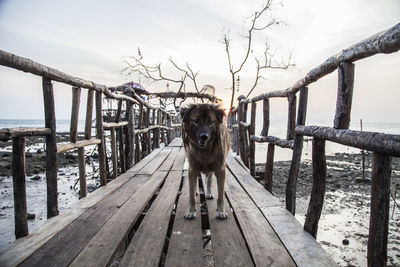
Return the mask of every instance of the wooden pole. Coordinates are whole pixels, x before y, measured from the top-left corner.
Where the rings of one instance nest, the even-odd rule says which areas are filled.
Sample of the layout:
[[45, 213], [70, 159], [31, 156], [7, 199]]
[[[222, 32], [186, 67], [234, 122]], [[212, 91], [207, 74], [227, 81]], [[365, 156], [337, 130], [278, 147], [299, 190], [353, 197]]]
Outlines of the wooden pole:
[[54, 95], [52, 81], [44, 77], [42, 78], [43, 85], [43, 96], [44, 100], [45, 122], [45, 127], [51, 129], [51, 134], [46, 137], [46, 172], [47, 194], [47, 217], [49, 218], [55, 216], [59, 214], [58, 207], [58, 199], [57, 176], [57, 157], [56, 128], [56, 119], [55, 114]]
[[85, 139], [90, 139], [91, 137], [92, 122], [93, 110], [93, 103], [94, 91], [92, 90], [88, 90], [87, 101], [86, 111], [85, 128]]
[[[155, 143], [156, 148], [159, 148], [160, 146], [160, 128], [156, 128], [154, 133]], [[161, 110], [157, 110], [157, 125], [161, 125]]]
[[25, 137], [18, 137], [13, 139], [12, 146], [13, 149], [12, 160], [13, 190], [14, 194], [14, 203], [15, 225], [15, 235], [17, 239], [28, 235], [27, 207], [26, 202], [26, 185], [25, 162]]
[[318, 224], [322, 210], [325, 192], [326, 180], [326, 174], [327, 170], [326, 166], [325, 147], [325, 140], [316, 138], [313, 138], [312, 156], [313, 170], [313, 182], [311, 196], [305, 221], [304, 226], [304, 230], [308, 232], [315, 238], [317, 237]]
[[354, 78], [354, 69], [355, 65], [350, 62], [343, 62], [339, 64], [338, 71], [338, 87], [337, 96], [336, 109], [334, 121], [334, 128], [339, 129], [349, 129], [350, 122], [351, 116], [351, 109], [353, 92]]
[[121, 115], [122, 109], [122, 100], [118, 100], [118, 104], [115, 120], [115, 122], [118, 122], [116, 123], [120, 122]]
[[[161, 133], [161, 143], [165, 143], [165, 131], [164, 129], [160, 129]], [[161, 125], [165, 125], [165, 113], [160, 113], [162, 114], [161, 117]]]
[[134, 155], [135, 151], [139, 148], [135, 146], [135, 120], [134, 105], [130, 102], [126, 101], [126, 113], [128, 122], [126, 136], [125, 152], [126, 162], [126, 168], [127, 170], [133, 167], [135, 162], [137, 162]]
[[79, 173], [80, 189], [79, 193], [79, 197], [81, 198], [86, 197], [87, 193], [86, 175], [86, 171], [85, 152], [83, 146], [82, 148], [78, 148], [78, 155]]
[[113, 172], [114, 176], [112, 177], [117, 178], [118, 174], [118, 162], [117, 151], [116, 138], [115, 129], [113, 126], [110, 130], [111, 134], [111, 150], [112, 154]]
[[287, 135], [287, 139], [289, 140], [293, 140], [294, 138], [295, 131], [296, 113], [296, 95], [294, 94], [289, 94], [287, 98], [288, 98], [288, 116]]
[[275, 144], [268, 144], [267, 156], [266, 161], [265, 167], [264, 182], [264, 186], [268, 191], [272, 193], [273, 172], [274, 156]]
[[100, 139], [101, 141], [98, 145], [99, 166], [100, 180], [100, 184], [101, 186], [105, 186], [107, 184], [106, 165], [105, 145], [104, 134], [103, 126], [102, 107], [102, 93], [96, 91], [96, 124], [96, 135], [97, 139]]
[[250, 136], [255, 134], [256, 113], [256, 106], [257, 108], [256, 102], [253, 102], [251, 105], [251, 115], [249, 133], [249, 138], [250, 142], [249, 149], [249, 156], [250, 174], [253, 176], [255, 176], [255, 141], [251, 140], [250, 137]]
[[372, 163], [371, 186], [371, 203], [370, 222], [368, 244], [368, 266], [387, 266], [387, 247], [389, 223], [390, 186], [391, 182], [391, 157], [380, 153], [373, 153]]
[[270, 123], [270, 108], [269, 99], [267, 98], [265, 99], [263, 99], [263, 126], [261, 134], [261, 136], [268, 136], [269, 129]]
[[81, 92], [81, 88], [77, 87], [72, 87], [72, 102], [70, 128], [70, 142], [75, 143], [77, 140], [77, 134], [79, 115], [80, 98]]
[[[294, 139], [293, 146], [293, 150], [291, 164], [289, 171], [288, 180], [286, 190], [286, 209], [294, 215], [296, 211], [296, 191], [297, 180], [301, 162], [301, 158], [303, 146], [303, 135], [299, 134], [295, 134]], [[299, 103], [298, 108], [297, 125], [305, 125], [307, 108], [308, 92], [308, 87], [303, 87], [300, 91]]]

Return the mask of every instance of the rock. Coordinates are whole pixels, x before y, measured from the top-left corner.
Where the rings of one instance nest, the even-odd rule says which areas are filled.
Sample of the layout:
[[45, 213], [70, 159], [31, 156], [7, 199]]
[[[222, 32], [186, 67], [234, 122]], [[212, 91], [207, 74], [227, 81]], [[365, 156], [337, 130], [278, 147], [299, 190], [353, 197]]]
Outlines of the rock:
[[67, 159], [73, 159], [74, 160], [78, 158], [74, 155], [72, 154], [71, 154], [66, 154], [65, 157]]
[[42, 153], [42, 149], [38, 148], [40, 149], [37, 149], [36, 153], [41, 154]]
[[42, 178], [38, 175], [35, 176], [30, 178], [30, 180], [37, 181], [41, 179]]
[[30, 153], [26, 153], [25, 157], [26, 155], [26, 158], [31, 158], [34, 156]]
[[371, 182], [372, 181], [368, 178], [356, 177], [355, 180], [356, 183], [370, 184]]
[[3, 159], [5, 157], [10, 157], [10, 154], [6, 153], [4, 153], [3, 155]]
[[34, 220], [36, 216], [35, 214], [27, 213], [27, 219], [30, 220]]
[[349, 245], [349, 240], [347, 239], [343, 239], [342, 242], [343, 245]]

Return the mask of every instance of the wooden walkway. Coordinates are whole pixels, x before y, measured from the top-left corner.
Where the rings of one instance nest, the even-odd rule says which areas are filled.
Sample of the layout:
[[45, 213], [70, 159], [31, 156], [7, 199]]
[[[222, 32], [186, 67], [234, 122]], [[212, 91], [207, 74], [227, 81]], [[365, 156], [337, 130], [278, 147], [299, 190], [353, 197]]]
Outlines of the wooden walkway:
[[[118, 266], [203, 266], [211, 258], [215, 266], [334, 266], [335, 262], [327, 254], [286, 209], [282, 208], [278, 201], [256, 181], [233, 155], [229, 155], [226, 188], [226, 208], [229, 218], [225, 221], [216, 220], [216, 200], [204, 200], [203, 180], [199, 179], [199, 194], [197, 200], [197, 219], [190, 221], [183, 220], [183, 216], [187, 208], [188, 196], [187, 183], [187, 166], [181, 139], [175, 139], [166, 147], [157, 149], [125, 173], [121, 175], [106, 186], [100, 188], [75, 204], [72, 208], [51, 219], [42, 227], [28, 236], [17, 240], [13, 245], [0, 253], [0, 266]], [[211, 242], [205, 247], [212, 252], [212, 257], [204, 257], [204, 247], [211, 238]]]

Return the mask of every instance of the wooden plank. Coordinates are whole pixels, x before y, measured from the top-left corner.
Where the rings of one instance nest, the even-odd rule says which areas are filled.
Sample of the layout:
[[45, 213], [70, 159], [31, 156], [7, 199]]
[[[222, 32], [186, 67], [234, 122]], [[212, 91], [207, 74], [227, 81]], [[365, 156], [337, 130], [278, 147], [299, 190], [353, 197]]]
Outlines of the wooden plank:
[[[165, 171], [169, 171], [174, 163], [177, 157], [180, 150], [180, 147], [172, 147], [171, 152], [168, 156], [167, 158], [161, 165], [157, 170]], [[183, 161], [182, 164], [183, 166]]]
[[329, 254], [325, 252], [312, 236], [307, 232], [304, 231], [302, 226], [292, 214], [286, 209], [279, 207], [261, 207], [261, 210], [264, 215], [285, 246], [295, 262], [297, 266], [313, 266], [317, 267], [322, 266], [337, 266], [336, 262], [331, 258]]
[[374, 152], [372, 161], [371, 202], [370, 222], [368, 244], [368, 266], [386, 266], [387, 262], [387, 248], [389, 224], [389, 216], [391, 173], [391, 160], [390, 156]]
[[134, 224], [147, 204], [166, 177], [168, 173], [164, 171], [160, 171], [155, 173], [144, 183], [142, 187], [131, 196], [129, 200], [125, 202], [111, 218], [105, 224], [82, 250], [79, 254], [69, 266], [106, 266], [114, 254], [120, 243], [130, 232]]
[[182, 138], [174, 138], [168, 146], [172, 146], [172, 147], [176, 146], [180, 147], [183, 146]]
[[27, 205], [26, 202], [26, 179], [25, 156], [25, 138], [23, 137], [13, 138], [12, 147], [12, 172], [13, 188], [14, 204], [15, 226], [15, 235], [17, 239], [28, 235]]
[[185, 161], [186, 155], [185, 149], [182, 146], [179, 151], [179, 153], [171, 169], [172, 170], [181, 170], [183, 169], [183, 165]]
[[56, 120], [54, 98], [54, 93], [53, 88], [52, 81], [48, 79], [43, 77], [42, 81], [43, 93], [44, 106], [45, 118], [45, 127], [51, 129], [51, 134], [46, 136], [46, 175], [47, 197], [47, 217], [49, 218], [55, 216], [59, 214], [58, 207], [58, 198], [57, 175], [57, 156], [56, 158], [57, 151], [56, 128]]
[[[216, 267], [221, 266], [254, 266], [249, 252], [247, 248], [246, 243], [235, 220], [234, 216], [231, 211], [231, 209], [225, 196], [225, 210], [228, 216], [228, 219], [222, 221], [217, 218], [217, 203], [216, 199], [217, 195], [217, 185], [215, 176], [213, 175], [213, 180], [212, 193], [215, 199], [207, 200], [208, 215], [210, 227], [214, 261]], [[207, 188], [205, 175], [202, 175], [203, 188]]]
[[327, 169], [326, 165], [325, 146], [325, 140], [313, 138], [312, 145], [312, 161], [313, 171], [312, 175], [313, 181], [310, 201], [309, 204], [304, 225], [304, 230], [309, 232], [315, 239], [317, 235], [318, 225], [323, 206], [326, 184], [326, 177]]
[[46, 136], [51, 134], [51, 130], [48, 128], [38, 128], [20, 127], [17, 127], [13, 128], [4, 128], [0, 129], [0, 141], [6, 141], [11, 140], [14, 138], [28, 136]]
[[[199, 266], [203, 267], [203, 263], [204, 259], [203, 254], [202, 226], [200, 216], [192, 220], [185, 220], [184, 215], [188, 208], [189, 195], [188, 188], [188, 181], [187, 172], [185, 172], [182, 189], [182, 193], [178, 201], [174, 223], [166, 257], [165, 267], [184, 267], [189, 266], [194, 267]], [[196, 206], [198, 215], [200, 211], [200, 203], [198, 195], [196, 198]]]
[[249, 174], [249, 172], [242, 167], [230, 153], [227, 159], [227, 165], [229, 170], [230, 170], [253, 200], [257, 202], [260, 208], [261, 207], [279, 206], [281, 205], [277, 198], [275, 197], [269, 192]]
[[148, 156], [125, 173], [113, 180], [105, 187], [101, 187], [84, 198], [78, 201], [70, 208], [63, 211], [57, 216], [48, 221], [41, 227], [26, 237], [19, 239], [11, 245], [11, 246], [0, 252], [0, 266], [12, 266], [17, 265], [20, 263], [41, 246], [82, 214], [89, 208], [117, 190], [134, 176], [142, 168], [151, 162], [151, 160], [159, 154], [162, 149], [156, 149]]
[[57, 148], [57, 154], [59, 154], [67, 151], [70, 150], [82, 148], [86, 146], [100, 144], [101, 142], [101, 140], [96, 138], [92, 138], [88, 140], [81, 140], [74, 143], [68, 143], [60, 145]]
[[119, 264], [121, 266], [159, 266], [161, 256], [168, 228], [169, 220], [171, 216], [177, 195], [182, 179], [182, 171], [170, 171], [164, 184], [156, 199], [151, 206], [139, 228], [134, 235], [132, 240]]
[[256, 266], [296, 266], [286, 249], [278, 237], [261, 212], [237, 181], [230, 171], [227, 173], [226, 194], [235, 214], [246, 240]]
[[172, 148], [168, 147], [164, 147], [164, 148], [159, 154], [159, 155], [152, 160], [151, 164], [147, 164], [144, 168], [139, 171], [139, 174], [153, 174], [161, 165], [171, 152], [172, 150]]
[[75, 220], [68, 225], [32, 254], [22, 262], [19, 266], [67, 266], [78, 254], [84, 247], [98, 232], [111, 217], [119, 211], [121, 206], [130, 199], [130, 197], [142, 187], [143, 183], [149, 179], [149, 175], [139, 175], [131, 180], [111, 194], [91, 207]]

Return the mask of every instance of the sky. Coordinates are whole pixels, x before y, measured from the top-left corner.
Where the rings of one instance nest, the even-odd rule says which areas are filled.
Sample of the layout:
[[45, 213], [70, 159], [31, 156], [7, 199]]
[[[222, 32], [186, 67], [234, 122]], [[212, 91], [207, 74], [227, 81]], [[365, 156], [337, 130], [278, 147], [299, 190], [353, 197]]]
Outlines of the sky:
[[[233, 65], [237, 66], [244, 56], [246, 41], [242, 37], [249, 25], [248, 17], [263, 6], [263, 1], [257, 0], [236, 1], [218, 0], [168, 0], [118, 0], [114, 1], [96, 0], [78, 1], [24, 0], [0, 0], [0, 49], [28, 58], [71, 75], [109, 86], [119, 85], [132, 80], [137, 81], [137, 77], [128, 77], [120, 72], [126, 65], [122, 62], [130, 56], [137, 56], [139, 47], [145, 63], [149, 65], [161, 64], [168, 76], [177, 78], [181, 76], [169, 66], [168, 59], [172, 58], [180, 65], [190, 64], [192, 69], [198, 72], [198, 85], [210, 84], [216, 87], [216, 94], [224, 100], [224, 106], [229, 100], [231, 84], [226, 54], [221, 40], [224, 32], [229, 32]], [[275, 3], [270, 15], [285, 22], [261, 32], [257, 32], [254, 38], [253, 52], [240, 75], [241, 81], [239, 94], [246, 94], [254, 80], [254, 56], [263, 52], [264, 44], [267, 39], [278, 60], [291, 54], [296, 66], [286, 71], [268, 70], [262, 74], [264, 78], [251, 96], [257, 95], [268, 91], [288, 88], [312, 69], [343, 49], [374, 34], [387, 29], [400, 22], [400, 0], [341, 0], [331, 1], [309, 0], [284, 0]], [[364, 120], [374, 122], [400, 122], [399, 116], [400, 78], [399, 72], [400, 52], [389, 55], [379, 55], [356, 62], [353, 100], [352, 121]], [[0, 119], [43, 119], [43, 103], [40, 78], [23, 72], [0, 66]], [[333, 120], [336, 99], [337, 77], [336, 72], [309, 86], [308, 121]], [[55, 82], [56, 116], [60, 119], [70, 118], [71, 87]], [[278, 99], [271, 102], [271, 117], [286, 117], [287, 99]], [[144, 84], [149, 91], [166, 91], [166, 82], [154, 84]], [[84, 93], [81, 102], [85, 100]]]

